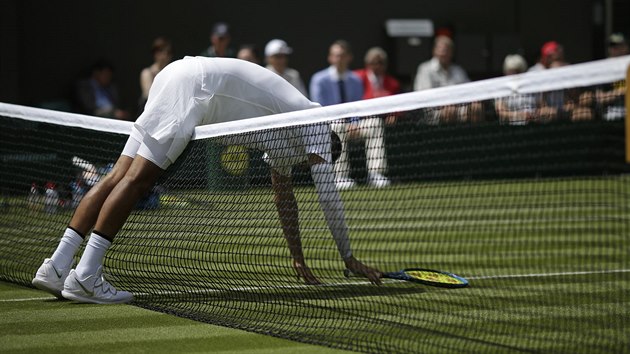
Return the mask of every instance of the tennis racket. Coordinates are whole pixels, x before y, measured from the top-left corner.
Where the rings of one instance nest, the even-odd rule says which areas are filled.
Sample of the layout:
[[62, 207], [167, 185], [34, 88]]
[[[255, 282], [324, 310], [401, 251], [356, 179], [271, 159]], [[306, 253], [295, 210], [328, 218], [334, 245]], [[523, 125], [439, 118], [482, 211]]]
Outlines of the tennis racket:
[[[399, 271], [382, 273], [382, 278], [394, 279], [399, 280], [413, 282], [431, 286], [449, 288], [462, 288], [468, 286], [469, 282], [464, 278], [454, 274], [447, 272], [436, 270], [421, 268], [407, 268]], [[358, 276], [348, 269], [344, 269], [344, 276], [348, 277]]]

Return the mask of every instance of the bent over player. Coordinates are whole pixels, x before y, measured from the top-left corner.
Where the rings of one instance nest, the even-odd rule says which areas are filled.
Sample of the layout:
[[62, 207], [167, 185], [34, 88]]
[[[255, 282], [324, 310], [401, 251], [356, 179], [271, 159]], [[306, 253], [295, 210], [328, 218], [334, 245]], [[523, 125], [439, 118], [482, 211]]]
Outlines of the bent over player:
[[[90, 303], [122, 303], [132, 301], [133, 295], [129, 292], [115, 289], [103, 276], [103, 260], [106, 252], [140, 198], [148, 192], [162, 174], [183, 152], [197, 126], [318, 107], [282, 78], [257, 65], [236, 59], [188, 57], [169, 64], [158, 74], [150, 90], [145, 110], [135, 123], [129, 138], [113, 170], [87, 193], [77, 208], [57, 248], [51, 257], [44, 260], [33, 280], [34, 285], [61, 298]], [[363, 264], [352, 255], [342, 201], [335, 187], [332, 166], [330, 128], [326, 123], [307, 127], [292, 127], [249, 135], [245, 141], [231, 140], [266, 152], [272, 171], [272, 185], [284, 235], [287, 241], [297, 274], [308, 284], [319, 283], [306, 264], [302, 251], [298, 223], [297, 203], [293, 193], [290, 174], [290, 165], [308, 162], [324, 215], [346, 267], [355, 273], [364, 275], [373, 283], [380, 284], [380, 272]], [[92, 229], [88, 243], [76, 269], [71, 269], [73, 259], [85, 236]]]

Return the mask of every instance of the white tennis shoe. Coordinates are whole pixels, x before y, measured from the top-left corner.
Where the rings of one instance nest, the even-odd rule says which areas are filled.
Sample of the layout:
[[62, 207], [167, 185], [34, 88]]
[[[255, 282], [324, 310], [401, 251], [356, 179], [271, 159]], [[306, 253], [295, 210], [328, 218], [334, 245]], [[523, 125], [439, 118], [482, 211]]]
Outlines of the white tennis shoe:
[[101, 265], [95, 274], [93, 274], [84, 279], [79, 279], [74, 269], [70, 271], [63, 288], [62, 295], [66, 299], [85, 303], [104, 304], [109, 304], [126, 303], [133, 300], [133, 294], [126, 291], [119, 291], [104, 278], [103, 273], [103, 268]]
[[378, 188], [383, 188], [389, 186], [391, 183], [389, 179], [383, 175], [379, 173], [375, 172], [370, 172], [368, 178], [368, 183], [372, 186]]
[[50, 258], [46, 258], [37, 271], [35, 277], [32, 281], [32, 284], [37, 288], [52, 294], [58, 298], [63, 300], [63, 297], [61, 293], [64, 287], [64, 283], [70, 272], [70, 268], [64, 269], [58, 268]]
[[350, 178], [340, 178], [335, 180], [335, 184], [337, 189], [340, 190], [345, 190], [353, 188], [356, 184], [354, 180]]

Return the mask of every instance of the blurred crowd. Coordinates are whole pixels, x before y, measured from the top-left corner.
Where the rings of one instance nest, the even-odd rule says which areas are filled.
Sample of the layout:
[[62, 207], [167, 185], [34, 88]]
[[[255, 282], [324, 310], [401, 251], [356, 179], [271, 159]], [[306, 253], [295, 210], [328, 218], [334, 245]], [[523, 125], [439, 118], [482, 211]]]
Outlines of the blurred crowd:
[[[331, 43], [327, 56], [329, 66], [316, 73], [307, 81], [300, 75], [300, 71], [290, 66], [290, 60], [293, 50], [285, 40], [277, 38], [272, 39], [261, 49], [255, 44], [243, 44], [237, 48], [233, 47], [229, 24], [219, 21], [211, 30], [208, 47], [194, 54], [209, 57], [231, 57], [249, 61], [264, 66], [284, 78], [310, 99], [324, 105], [329, 105], [402, 93], [403, 88], [396, 75], [388, 71], [388, 53], [378, 45], [370, 48], [363, 54], [362, 61], [356, 60], [350, 43], [341, 39]], [[425, 117], [425, 122], [429, 124], [440, 124], [484, 121], [490, 119], [487, 111], [492, 110], [492, 118], [507, 124], [524, 124], [564, 119], [575, 121], [601, 118], [606, 120], [619, 119], [624, 115], [625, 80], [616, 83], [586, 90], [574, 90], [508, 97], [496, 100], [489, 108], [487, 102], [441, 107]], [[137, 107], [121, 107], [121, 100], [116, 86], [114, 66], [106, 60], [99, 61], [92, 66], [89, 77], [79, 80], [75, 85], [73, 101], [75, 111], [85, 114], [125, 120], [132, 120], [142, 113], [153, 79], [173, 58], [173, 45], [168, 38], [158, 37], [152, 42], [151, 51], [153, 62], [140, 72], [139, 83], [141, 94], [137, 101]], [[465, 68], [454, 62], [456, 46], [451, 32], [438, 30], [433, 41], [432, 57], [427, 61], [419, 63], [409, 89], [417, 91], [469, 82], [470, 78]], [[530, 66], [520, 52], [505, 56], [503, 67], [503, 75], [513, 75], [531, 71], [546, 70], [568, 65], [562, 44], [555, 41], [550, 41], [542, 44], [537, 62]], [[607, 45], [608, 57], [628, 55], [630, 51], [626, 37], [620, 33], [614, 33], [609, 37]], [[382, 118], [385, 125], [393, 125], [399, 115], [393, 114]], [[360, 131], [355, 124], [347, 129], [350, 137]], [[360, 69], [351, 70], [352, 65]]]
[[[388, 53], [378, 45], [370, 48], [361, 56], [362, 62], [355, 63], [355, 55], [350, 42], [340, 39], [330, 44], [327, 55], [328, 66], [314, 73], [306, 85], [300, 71], [290, 65], [293, 49], [285, 40], [278, 38], [270, 39], [262, 49], [254, 44], [244, 44], [237, 48], [233, 47], [230, 26], [220, 21], [214, 25], [209, 36], [209, 46], [195, 55], [210, 57], [232, 57], [262, 65], [285, 79], [311, 100], [325, 106], [398, 94], [402, 92], [401, 82], [388, 69]], [[493, 121], [511, 125], [521, 125], [559, 120], [578, 121], [598, 119], [609, 120], [622, 119], [625, 115], [626, 80], [596, 87], [515, 95], [488, 101], [445, 106], [425, 112], [422, 123], [433, 125], [444, 124], [465, 124]], [[139, 79], [141, 94], [134, 109], [121, 107], [112, 64], [105, 61], [95, 63], [88, 78], [77, 82], [74, 102], [79, 113], [125, 120], [132, 120], [142, 113], [152, 83], [157, 74], [173, 60], [173, 45], [168, 38], [157, 37], [150, 46], [153, 62], [140, 72]], [[344, 147], [335, 167], [338, 189], [352, 188], [355, 184], [348, 174], [347, 142], [353, 140], [364, 141], [369, 184], [378, 187], [386, 187], [390, 182], [386, 176], [387, 164], [383, 139], [385, 127], [395, 124], [405, 115], [393, 112], [389, 115], [357, 118], [332, 123], [332, 128], [339, 136]], [[419, 63], [409, 90], [418, 91], [470, 82], [470, 78], [465, 68], [454, 62], [456, 46], [451, 31], [436, 31], [431, 58]], [[568, 65], [562, 44], [554, 40], [542, 44], [537, 62], [529, 65], [521, 53], [508, 54], [504, 59], [503, 75], [516, 75], [529, 71], [547, 70]], [[626, 37], [619, 32], [608, 37], [608, 57], [628, 55], [630, 51]]]

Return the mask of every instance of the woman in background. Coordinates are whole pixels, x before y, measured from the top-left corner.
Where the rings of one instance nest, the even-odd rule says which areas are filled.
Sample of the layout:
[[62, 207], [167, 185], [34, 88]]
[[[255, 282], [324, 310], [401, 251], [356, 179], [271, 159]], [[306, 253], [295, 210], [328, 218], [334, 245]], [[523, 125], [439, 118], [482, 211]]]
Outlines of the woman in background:
[[163, 37], [158, 37], [153, 41], [152, 48], [152, 52], [154, 60], [152, 65], [143, 69], [140, 74], [140, 78], [141, 96], [138, 105], [138, 116], [144, 111], [144, 107], [148, 98], [149, 90], [157, 74], [167, 65], [172, 61], [172, 46], [171, 41]]

